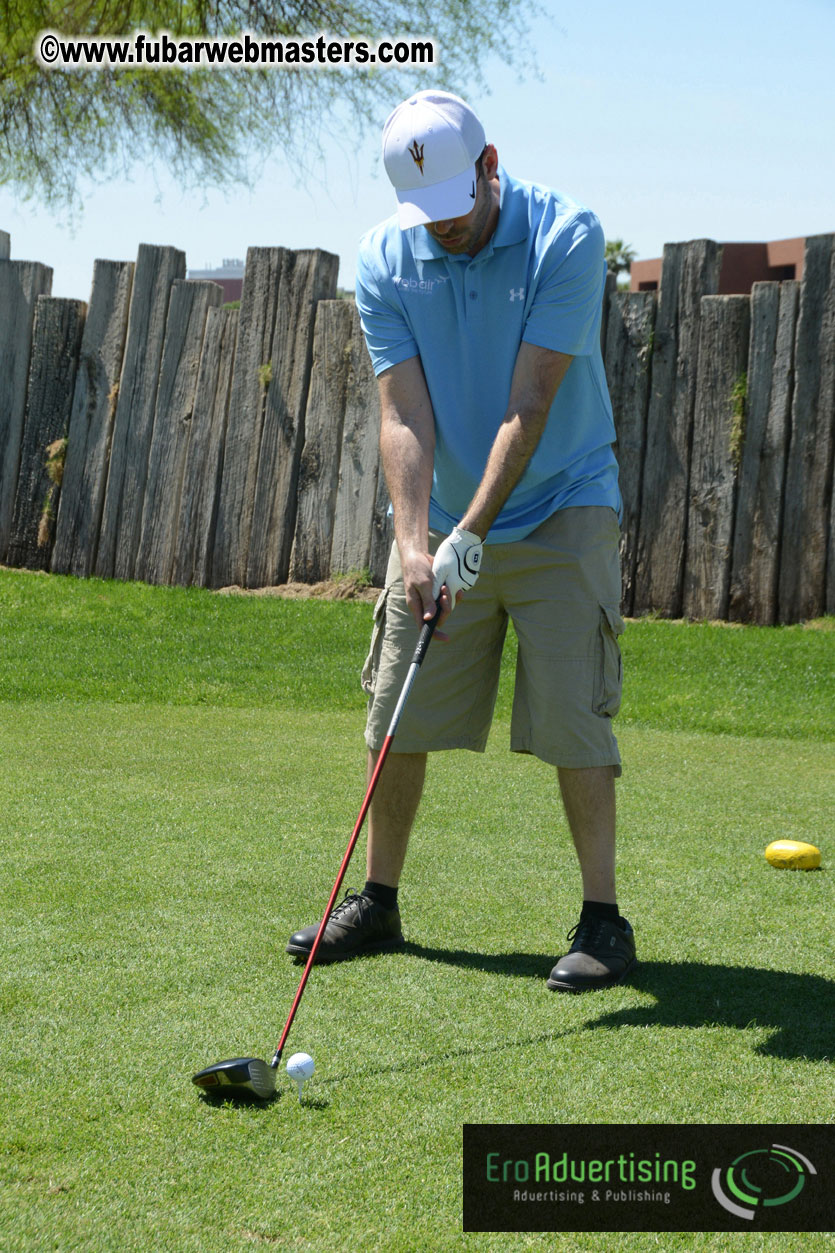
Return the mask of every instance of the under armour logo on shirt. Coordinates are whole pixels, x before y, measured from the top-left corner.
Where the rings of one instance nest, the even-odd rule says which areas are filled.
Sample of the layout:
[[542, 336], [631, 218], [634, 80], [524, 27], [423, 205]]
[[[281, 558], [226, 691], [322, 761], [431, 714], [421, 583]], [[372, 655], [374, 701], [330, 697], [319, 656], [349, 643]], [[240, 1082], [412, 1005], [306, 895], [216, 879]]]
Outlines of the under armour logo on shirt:
[[525, 293], [525, 287], [521, 287], [517, 289], [511, 288], [509, 292], [509, 298], [511, 302], [517, 300], [524, 301]]

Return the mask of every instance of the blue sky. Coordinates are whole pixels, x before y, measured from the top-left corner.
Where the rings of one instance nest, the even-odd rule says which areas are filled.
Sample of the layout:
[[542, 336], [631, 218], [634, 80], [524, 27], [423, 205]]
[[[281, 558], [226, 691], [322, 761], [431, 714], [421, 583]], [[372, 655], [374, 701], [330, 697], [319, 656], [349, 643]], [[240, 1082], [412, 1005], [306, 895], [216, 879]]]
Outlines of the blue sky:
[[[835, 2], [831, 0], [703, 0], [699, 2], [586, 0], [581, 4], [550, 0], [532, 29], [542, 80], [525, 79], [495, 59], [485, 67], [492, 93], [468, 92], [505, 167], [516, 176], [552, 185], [597, 211], [608, 238], [623, 238], [643, 259], [660, 255], [665, 242], [705, 237], [721, 240], [767, 240], [835, 231]], [[134, 259], [139, 243], [171, 244], [185, 250], [190, 268], [219, 265], [224, 257], [245, 256], [248, 245], [324, 248], [341, 256], [340, 284], [352, 286], [358, 237], [394, 209], [392, 195], [378, 158], [379, 140], [375, 133], [357, 148], [349, 135], [328, 139], [320, 179], [300, 187], [280, 153], [270, 158], [253, 189], [183, 194], [161, 170], [138, 169], [130, 180], [84, 190], [84, 211], [71, 230], [62, 218], [0, 191], [0, 227], [11, 234], [12, 258], [40, 260], [54, 268], [53, 294], [88, 299], [94, 258]], [[433, 80], [445, 87], [442, 67]]]

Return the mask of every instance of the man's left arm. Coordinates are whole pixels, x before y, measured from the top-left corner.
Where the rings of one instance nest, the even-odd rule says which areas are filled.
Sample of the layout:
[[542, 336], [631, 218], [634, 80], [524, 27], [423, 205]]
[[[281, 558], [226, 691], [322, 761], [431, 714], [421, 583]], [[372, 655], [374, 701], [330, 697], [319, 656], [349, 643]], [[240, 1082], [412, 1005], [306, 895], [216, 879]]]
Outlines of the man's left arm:
[[570, 355], [540, 347], [523, 341], [520, 345], [514, 369], [508, 405], [504, 418], [493, 443], [480, 484], [459, 525], [460, 529], [473, 533], [483, 541], [506, 501], [521, 478], [542, 436], [554, 398], [573, 359]]

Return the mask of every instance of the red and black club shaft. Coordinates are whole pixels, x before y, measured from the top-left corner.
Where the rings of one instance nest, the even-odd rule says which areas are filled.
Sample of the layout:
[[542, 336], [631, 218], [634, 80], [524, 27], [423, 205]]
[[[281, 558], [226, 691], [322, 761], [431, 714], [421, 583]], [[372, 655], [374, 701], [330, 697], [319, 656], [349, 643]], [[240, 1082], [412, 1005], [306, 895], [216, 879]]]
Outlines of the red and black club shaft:
[[314, 962], [329, 918], [334, 906], [391, 746], [401, 716], [418, 671], [424, 659], [431, 639], [440, 617], [440, 607], [437, 607], [434, 616], [424, 623], [408, 672], [364, 798], [356, 823], [310, 952], [293, 1002], [280, 1039], [270, 1065], [275, 1069], [279, 1065], [285, 1044]]

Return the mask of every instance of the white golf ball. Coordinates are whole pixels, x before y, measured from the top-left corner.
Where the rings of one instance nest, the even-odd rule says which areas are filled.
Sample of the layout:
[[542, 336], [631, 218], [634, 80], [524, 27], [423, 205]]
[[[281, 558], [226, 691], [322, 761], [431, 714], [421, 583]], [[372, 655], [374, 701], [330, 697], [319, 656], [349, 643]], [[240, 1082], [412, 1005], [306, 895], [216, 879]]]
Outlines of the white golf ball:
[[287, 1073], [290, 1078], [297, 1081], [301, 1080], [304, 1081], [312, 1076], [315, 1068], [313, 1059], [308, 1053], [300, 1052], [292, 1055], [288, 1060], [286, 1066]]

